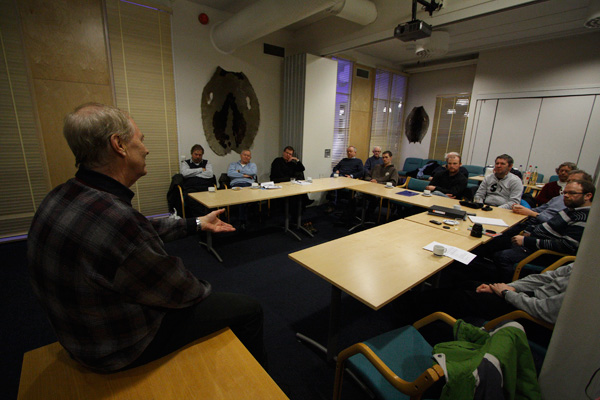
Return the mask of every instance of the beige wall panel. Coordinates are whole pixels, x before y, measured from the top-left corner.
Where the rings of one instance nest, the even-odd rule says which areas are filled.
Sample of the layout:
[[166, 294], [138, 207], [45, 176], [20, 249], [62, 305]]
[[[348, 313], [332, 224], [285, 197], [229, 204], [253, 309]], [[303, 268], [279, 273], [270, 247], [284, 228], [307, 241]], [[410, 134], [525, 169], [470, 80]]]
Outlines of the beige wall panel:
[[357, 149], [357, 157], [361, 159], [364, 163], [369, 156], [370, 133], [371, 119], [371, 113], [353, 110], [351, 114], [350, 123], [349, 145], [354, 145]]
[[78, 105], [92, 101], [107, 104], [112, 104], [112, 93], [110, 85], [96, 85], [35, 79], [34, 83], [37, 100], [38, 111], [41, 127], [44, 134], [44, 141], [50, 174], [51, 186], [54, 187], [72, 177], [76, 171], [74, 157], [67, 144], [62, 133], [64, 116]]
[[102, 6], [101, 0], [63, 0], [53, 1], [31, 0], [19, 0], [18, 4], [22, 22], [24, 42], [33, 78], [105, 84], [110, 84], [103, 25]]
[[[374, 69], [355, 64], [354, 75], [352, 81], [352, 110], [369, 112], [371, 110], [373, 102], [373, 92], [375, 73]], [[369, 71], [369, 79], [356, 76], [356, 69], [358, 68]]]

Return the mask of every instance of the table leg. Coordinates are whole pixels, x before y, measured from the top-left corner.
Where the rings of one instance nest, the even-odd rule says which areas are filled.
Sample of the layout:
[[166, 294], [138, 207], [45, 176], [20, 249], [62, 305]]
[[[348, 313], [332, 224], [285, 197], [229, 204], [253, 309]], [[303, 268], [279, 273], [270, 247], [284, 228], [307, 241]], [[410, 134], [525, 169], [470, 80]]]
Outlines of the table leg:
[[298, 230], [302, 230], [303, 231], [311, 237], [315, 237], [314, 236], [310, 231], [303, 227], [301, 222], [302, 210], [302, 196], [298, 196], [297, 207], [297, 217], [296, 226]]
[[285, 216], [284, 231], [290, 234], [295, 237], [298, 241], [301, 241], [301, 239], [296, 233], [289, 229], [289, 224], [290, 220], [289, 215], [289, 197], [285, 197], [285, 212], [284, 210]]
[[329, 323], [327, 343], [327, 347], [325, 347], [311, 338], [300, 333], [296, 333], [297, 339], [310, 345], [311, 345], [325, 354], [328, 362], [336, 361], [335, 360], [337, 356], [340, 321], [341, 301], [341, 290], [332, 284], [331, 299], [329, 317]]
[[218, 259], [219, 262], [223, 262], [222, 258], [220, 256], [217, 252], [212, 245], [212, 235], [210, 231], [206, 231], [206, 243], [201, 241], [199, 243], [207, 248], [208, 251], [212, 252], [214, 256]]
[[362, 207], [361, 212], [361, 221], [357, 224], [351, 227], [348, 231], [351, 232], [355, 229], [359, 227], [364, 227], [366, 223], [367, 225], [366, 218], [366, 195], [363, 195], [362, 198], [361, 203]]

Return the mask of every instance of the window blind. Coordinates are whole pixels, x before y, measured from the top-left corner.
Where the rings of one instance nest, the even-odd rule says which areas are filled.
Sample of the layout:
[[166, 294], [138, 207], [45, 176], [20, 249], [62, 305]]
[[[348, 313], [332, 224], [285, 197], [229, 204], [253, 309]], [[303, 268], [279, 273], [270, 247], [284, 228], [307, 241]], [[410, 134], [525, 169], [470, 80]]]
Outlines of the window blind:
[[402, 124], [403, 106], [406, 88], [406, 77], [386, 70], [377, 69], [376, 73], [374, 93], [372, 123], [370, 145], [371, 149], [376, 146], [380, 146], [384, 151], [389, 150], [396, 154], [400, 147]]
[[163, 214], [168, 211], [166, 196], [172, 175], [179, 172], [174, 80], [171, 40], [170, 14], [165, 11], [139, 4], [116, 0], [106, 0], [107, 18], [111, 60], [114, 79], [116, 103], [118, 107], [129, 112], [144, 135], [149, 154], [146, 159], [148, 173], [131, 188], [136, 194], [133, 201], [136, 208], [145, 215]]
[[429, 158], [440, 160], [444, 160], [446, 153], [454, 151], [462, 154], [462, 150], [466, 126], [468, 118], [468, 112], [470, 99], [470, 95], [457, 95], [455, 96], [438, 96], [436, 99], [436, 106], [429, 152]]
[[38, 206], [50, 189], [50, 183], [44, 153], [44, 147], [40, 132], [37, 130], [35, 106], [30, 91], [24, 50], [20, 36], [19, 15], [15, 2], [4, 1], [0, 3], [0, 157], [0, 180], [1, 184], [0, 197], [0, 237], [18, 236], [27, 233], [33, 216]]
[[348, 143], [350, 115], [353, 66], [353, 62], [343, 59], [335, 57], [331, 59], [338, 61], [337, 79], [336, 102], [334, 121], [334, 130], [331, 159], [333, 169], [342, 158], [346, 157], [346, 150]]

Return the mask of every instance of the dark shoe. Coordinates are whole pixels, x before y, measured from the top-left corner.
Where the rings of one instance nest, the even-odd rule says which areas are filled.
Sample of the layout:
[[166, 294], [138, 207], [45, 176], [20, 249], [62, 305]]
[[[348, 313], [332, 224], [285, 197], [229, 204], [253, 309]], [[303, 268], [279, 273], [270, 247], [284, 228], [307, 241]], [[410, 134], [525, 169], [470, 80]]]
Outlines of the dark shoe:
[[335, 209], [333, 205], [328, 205], [325, 210], [324, 212], [330, 214], [328, 213], [332, 213]]

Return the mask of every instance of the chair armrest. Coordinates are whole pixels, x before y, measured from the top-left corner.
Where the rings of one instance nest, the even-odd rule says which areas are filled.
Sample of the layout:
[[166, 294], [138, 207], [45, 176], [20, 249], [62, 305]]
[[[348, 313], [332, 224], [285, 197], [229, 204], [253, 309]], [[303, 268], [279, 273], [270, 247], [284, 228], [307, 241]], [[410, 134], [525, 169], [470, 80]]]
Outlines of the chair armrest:
[[341, 389], [343, 374], [345, 367], [344, 365], [347, 359], [359, 353], [363, 355], [391, 385], [404, 394], [411, 396], [418, 396], [421, 394], [442, 377], [444, 376], [443, 369], [437, 364], [426, 370], [413, 382], [408, 382], [397, 376], [368, 346], [363, 343], [357, 343], [340, 352], [337, 358], [334, 386], [334, 400], [339, 400], [341, 393]]
[[419, 329], [435, 321], [440, 320], [447, 323], [448, 325], [452, 326], [456, 323], [456, 319], [446, 313], [440, 312], [435, 312], [413, 323], [413, 327]]
[[178, 190], [179, 192], [181, 204], [182, 214], [182, 218], [186, 219], [185, 212], [185, 208], [183, 191], [181, 185], [177, 185]]
[[496, 318], [486, 323], [483, 327], [488, 331], [493, 329], [501, 322], [509, 320], [526, 319], [536, 323], [550, 330], [553, 330], [554, 325], [540, 319], [536, 318], [521, 310], [517, 310]]
[[541, 249], [543, 250], [538, 250], [532, 254], [528, 256], [519, 262], [516, 267], [513, 276], [512, 281], [519, 279], [520, 273], [524, 266], [540, 256], [548, 254], [549, 255], [563, 256], [564, 257], [569, 255], [549, 250]]

